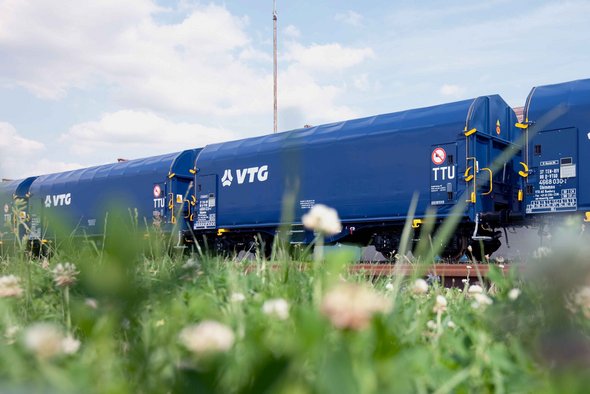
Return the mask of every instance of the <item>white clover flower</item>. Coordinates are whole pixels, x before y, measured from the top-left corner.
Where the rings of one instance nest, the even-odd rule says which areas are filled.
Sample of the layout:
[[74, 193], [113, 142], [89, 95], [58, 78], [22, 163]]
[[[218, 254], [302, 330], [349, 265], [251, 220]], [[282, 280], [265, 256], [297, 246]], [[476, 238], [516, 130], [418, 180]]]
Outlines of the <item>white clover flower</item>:
[[6, 328], [4, 333], [4, 337], [6, 341], [6, 343], [10, 345], [14, 343], [15, 343], [17, 333], [19, 332], [20, 328], [18, 325], [11, 325]]
[[590, 286], [585, 286], [578, 289], [573, 296], [573, 302], [579, 309], [583, 313], [586, 318], [590, 318]]
[[436, 330], [437, 326], [437, 325], [433, 320], [429, 320], [426, 324], [427, 328], [431, 330]]
[[89, 298], [85, 299], [85, 305], [90, 308], [93, 309], [97, 309], [98, 307], [98, 302], [96, 299], [92, 298]]
[[200, 323], [186, 327], [180, 332], [179, 337], [180, 342], [190, 351], [196, 355], [200, 355], [223, 352], [227, 352], [233, 345], [235, 340], [235, 336], [231, 328], [224, 324], [212, 320], [208, 320]]
[[441, 313], [447, 310], [447, 301], [445, 297], [441, 295], [437, 295], [436, 298], [435, 304], [433, 308], [433, 312], [437, 313]]
[[76, 265], [67, 262], [63, 264], [59, 263], [54, 269], [53, 271], [54, 280], [55, 284], [59, 287], [68, 287], [76, 282], [79, 271], [76, 270]]
[[447, 323], [447, 327], [452, 329], [456, 328], [456, 324], [452, 321], [450, 319]]
[[473, 267], [471, 265], [467, 265], [466, 268], [466, 269], [471, 270]]
[[513, 301], [517, 299], [520, 295], [521, 294], [521, 290], [517, 288], [514, 288], [510, 290], [508, 294], [508, 298]]
[[368, 287], [357, 284], [348, 283], [338, 285], [326, 293], [321, 303], [320, 308], [321, 313], [329, 319], [333, 326], [339, 329], [345, 329], [360, 330], [366, 328], [369, 324], [373, 316], [378, 313], [387, 313], [391, 308], [391, 301], [387, 298]]
[[186, 263], [181, 267], [184, 269], [197, 269], [201, 266], [200, 265], [197, 259], [191, 258], [189, 258]]
[[0, 277], [0, 298], [19, 297], [23, 294], [23, 290], [20, 285], [20, 279], [13, 275], [4, 276]]
[[471, 245], [468, 245], [467, 249], [470, 253], [474, 250], [473, 249]]
[[39, 358], [42, 359], [48, 359], [60, 355], [63, 351], [63, 343], [64, 337], [60, 328], [54, 324], [48, 323], [37, 323], [25, 329], [24, 338], [24, 343], [25, 347]]
[[500, 264], [504, 263], [505, 259], [505, 258], [501, 256], [497, 256], [496, 258], [496, 262]]
[[484, 308], [489, 305], [493, 304], [493, 300], [488, 296], [482, 293], [474, 293], [473, 296], [474, 301], [471, 306], [475, 309]]
[[69, 355], [75, 354], [79, 349], [81, 344], [81, 342], [70, 335], [69, 335], [63, 339], [61, 343], [61, 349], [64, 354]]
[[464, 279], [462, 279], [462, 283], [465, 284], [469, 284], [470, 280], [466, 278]]
[[423, 279], [420, 278], [415, 280], [413, 284], [411, 289], [412, 293], [417, 295], [426, 294], [428, 291], [429, 287], [427, 282]]
[[387, 282], [385, 286], [385, 289], [388, 291], [392, 291], [394, 289], [394, 285], [390, 282]]
[[165, 320], [163, 319], [161, 319], [157, 321], [156, 320], [155, 325], [156, 327], [160, 327], [165, 325]]
[[239, 292], [235, 292], [230, 295], [230, 301], [234, 303], [238, 303], [243, 302], [246, 298], [244, 294]]
[[340, 233], [342, 230], [342, 226], [336, 210], [321, 204], [315, 204], [302, 218], [302, 222], [305, 228], [319, 232], [328, 235], [332, 235]]
[[550, 248], [543, 246], [542, 246], [533, 252], [533, 257], [536, 259], [541, 259], [546, 257], [552, 252]]
[[481, 286], [477, 285], [472, 285], [470, 286], [469, 287], [468, 292], [470, 295], [479, 294], [483, 293], [483, 289]]
[[498, 266], [500, 269], [504, 269], [506, 267], [502, 264], [498, 264]]
[[262, 307], [262, 310], [264, 314], [278, 318], [280, 320], [285, 320], [289, 318], [289, 304], [286, 300], [281, 298], [272, 299], [265, 301]]

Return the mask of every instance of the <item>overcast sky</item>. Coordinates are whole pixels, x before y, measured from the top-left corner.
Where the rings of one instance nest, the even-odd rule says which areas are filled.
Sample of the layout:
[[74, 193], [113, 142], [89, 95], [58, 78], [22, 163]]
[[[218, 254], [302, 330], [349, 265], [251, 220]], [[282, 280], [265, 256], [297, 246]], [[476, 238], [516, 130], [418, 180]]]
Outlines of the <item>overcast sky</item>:
[[[221, 2], [134, 0], [0, 0], [0, 178], [14, 178], [110, 162], [120, 158], [137, 158], [272, 132], [272, 0], [238, 0]], [[279, 130], [283, 130], [453, 101], [499, 92], [513, 106], [522, 106], [532, 86], [590, 77], [590, 0], [557, 1], [407, 1], [371, 0], [356, 2], [306, 0], [290, 1], [277, 0], [279, 20]]]

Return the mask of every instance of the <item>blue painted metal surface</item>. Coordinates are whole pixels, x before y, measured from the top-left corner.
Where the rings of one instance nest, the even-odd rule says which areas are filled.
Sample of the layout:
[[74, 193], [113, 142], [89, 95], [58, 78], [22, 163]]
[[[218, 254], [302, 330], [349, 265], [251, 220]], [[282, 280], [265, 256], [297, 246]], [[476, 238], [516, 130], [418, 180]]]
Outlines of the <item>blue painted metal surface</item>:
[[[479, 168], [487, 167], [505, 146], [519, 136], [513, 129], [516, 118], [509, 106], [497, 95], [447, 104], [353, 120], [208, 146], [203, 149], [197, 159], [198, 172], [195, 183], [200, 214], [194, 229], [273, 227], [279, 225], [286, 202], [292, 202], [285, 217], [292, 215], [294, 224], [300, 224], [301, 216], [315, 204], [320, 203], [336, 208], [344, 223], [385, 222], [404, 222], [413, 193], [419, 194], [417, 217], [424, 217], [429, 209], [436, 208], [439, 219], [446, 217], [467, 188], [462, 176], [469, 164], [466, 155], [473, 155], [479, 162]], [[493, 193], [479, 198], [461, 215], [473, 219], [475, 213], [494, 209], [494, 198], [512, 200]], [[481, 173], [477, 187], [477, 196], [487, 190], [489, 182]], [[464, 132], [473, 128], [478, 129], [471, 137], [465, 137]], [[436, 156], [437, 149], [444, 149], [444, 154]]]
[[32, 183], [30, 190], [31, 239], [47, 239], [55, 236], [55, 229], [60, 228], [62, 233], [76, 235], [99, 236], [103, 234], [107, 213], [116, 208], [119, 213], [123, 209], [129, 217], [136, 219], [140, 229], [146, 223], [150, 226], [156, 219], [166, 232], [172, 228], [166, 225], [171, 219], [170, 214], [174, 212], [181, 214], [184, 201], [176, 202], [176, 195], [186, 196], [189, 184], [175, 180], [192, 176], [189, 170], [193, 168], [194, 158], [199, 150], [191, 150], [182, 152], [104, 165], [61, 173], [40, 176]]
[[532, 173], [527, 177], [526, 202], [526, 213], [531, 214], [539, 214], [561, 212], [590, 211], [590, 143], [590, 83], [590, 79], [586, 79], [551, 85], [541, 86], [533, 88], [527, 100], [524, 115], [530, 125], [526, 132], [530, 138], [525, 155], [525, 159]]

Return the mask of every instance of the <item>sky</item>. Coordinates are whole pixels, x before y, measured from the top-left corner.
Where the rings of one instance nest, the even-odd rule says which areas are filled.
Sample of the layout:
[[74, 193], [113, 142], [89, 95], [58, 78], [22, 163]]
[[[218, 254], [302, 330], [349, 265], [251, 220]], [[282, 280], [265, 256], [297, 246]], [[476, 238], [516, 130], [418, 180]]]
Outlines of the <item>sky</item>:
[[[17, 178], [154, 155], [271, 133], [273, 126], [272, 49], [272, 0], [195, 1], [187, 0], [0, 0], [0, 178]], [[277, 0], [278, 25], [279, 131], [455, 101], [490, 94], [500, 94], [512, 107], [522, 106], [530, 90], [534, 86], [590, 77], [590, 0], [555, 1], [441, 1], [367, 0], [362, 2]]]

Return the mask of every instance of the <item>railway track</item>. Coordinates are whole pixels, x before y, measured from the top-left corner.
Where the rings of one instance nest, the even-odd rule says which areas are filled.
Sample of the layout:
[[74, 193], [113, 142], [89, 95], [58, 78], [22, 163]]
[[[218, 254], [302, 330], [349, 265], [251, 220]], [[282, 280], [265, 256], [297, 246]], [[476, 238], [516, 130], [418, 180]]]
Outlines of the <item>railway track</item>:
[[433, 278], [441, 283], [445, 287], [463, 286], [466, 279], [471, 283], [481, 280], [485, 282], [491, 267], [493, 266], [502, 270], [506, 274], [510, 269], [510, 265], [480, 264], [433, 264], [429, 265], [421, 264], [391, 264], [359, 263], [350, 267], [350, 271], [363, 274], [373, 279], [382, 277], [405, 276], [412, 276], [426, 278]]
[[[404, 276], [429, 277], [436, 277], [438, 281], [445, 286], [462, 286], [464, 278], [473, 283], [481, 278], [485, 281], [492, 266], [502, 270], [505, 274], [511, 269], [511, 265], [489, 264], [396, 264], [373, 263], [356, 263], [349, 266], [349, 271], [353, 273], [358, 273], [373, 279], [384, 277]], [[257, 269], [253, 266], [247, 266], [244, 272], [249, 273]], [[277, 270], [282, 267], [277, 264], [272, 264], [269, 268], [272, 270]], [[308, 269], [310, 266], [301, 264], [298, 269]]]
[[476, 278], [479, 276], [486, 277], [491, 266], [497, 267], [506, 273], [511, 267], [506, 265], [478, 264], [434, 264], [430, 265], [420, 264], [387, 264], [365, 263], [359, 263], [350, 267], [351, 272], [363, 273], [373, 276], [398, 276], [396, 275], [409, 276], [415, 275], [422, 276], [435, 275], [444, 278]]

